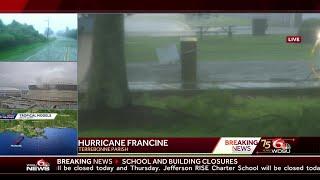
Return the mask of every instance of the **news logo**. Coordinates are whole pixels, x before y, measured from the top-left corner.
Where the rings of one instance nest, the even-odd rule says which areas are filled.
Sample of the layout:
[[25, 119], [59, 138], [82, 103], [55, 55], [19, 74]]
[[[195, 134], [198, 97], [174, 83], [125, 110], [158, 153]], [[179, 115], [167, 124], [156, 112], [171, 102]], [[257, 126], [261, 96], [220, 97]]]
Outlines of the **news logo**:
[[262, 153], [280, 154], [290, 154], [291, 152], [291, 145], [287, 142], [290, 141], [294, 141], [294, 139], [287, 139], [279, 138], [275, 138], [273, 139], [263, 139], [261, 140], [262, 146]]
[[50, 171], [50, 164], [46, 161], [43, 159], [41, 159], [37, 161], [36, 164], [27, 164], [26, 167], [26, 171], [33, 172], [46, 172]]
[[50, 167], [50, 164], [43, 159], [41, 159], [37, 161], [37, 166], [44, 167]]
[[279, 138], [278, 139], [274, 139], [272, 142], [273, 147], [277, 149], [283, 149], [284, 150], [289, 148], [291, 146], [287, 143], [285, 143], [285, 141], [283, 139]]

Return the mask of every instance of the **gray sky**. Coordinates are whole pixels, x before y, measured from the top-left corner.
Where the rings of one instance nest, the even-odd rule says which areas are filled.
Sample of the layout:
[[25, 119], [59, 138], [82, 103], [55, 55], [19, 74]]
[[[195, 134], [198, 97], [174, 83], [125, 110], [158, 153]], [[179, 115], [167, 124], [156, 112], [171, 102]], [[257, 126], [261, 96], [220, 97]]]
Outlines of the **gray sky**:
[[76, 84], [77, 80], [77, 62], [0, 62], [0, 87], [12, 87], [26, 89], [28, 85], [33, 84], [40, 85], [44, 83], [68, 83]]
[[43, 34], [45, 30], [47, 27], [47, 21], [45, 20], [49, 19], [49, 25], [51, 29], [55, 32], [61, 30], [65, 30], [67, 26], [71, 29], [77, 29], [77, 14], [67, 14], [57, 13], [53, 14], [45, 13], [35, 13], [25, 14], [27, 13], [12, 14], [8, 13], [10, 14], [0, 14], [0, 18], [4, 24], [9, 24], [14, 20], [23, 24], [25, 23], [29, 25], [33, 25], [33, 26], [39, 33]]

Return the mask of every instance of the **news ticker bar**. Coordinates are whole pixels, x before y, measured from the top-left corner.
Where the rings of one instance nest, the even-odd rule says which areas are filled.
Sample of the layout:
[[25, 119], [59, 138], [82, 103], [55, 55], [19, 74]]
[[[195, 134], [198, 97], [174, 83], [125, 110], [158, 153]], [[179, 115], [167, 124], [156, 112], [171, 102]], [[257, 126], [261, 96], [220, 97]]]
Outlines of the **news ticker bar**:
[[0, 173], [12, 173], [16, 174], [29, 173], [73, 174], [126, 174], [130, 173], [135, 174], [192, 174], [196, 173], [211, 174], [228, 174], [233, 173], [237, 174], [244, 173], [249, 174], [264, 173], [291, 174], [295, 173], [299, 174], [304, 173], [320, 174], [320, 156], [316, 157], [300, 157], [290, 157], [286, 156], [276, 157], [254, 157], [249, 157], [0, 157]]
[[129, 153], [201, 153], [223, 155], [299, 155], [315, 155], [320, 154], [320, 138], [314, 137], [223, 137], [219, 138], [79, 138], [78, 143], [78, 152], [81, 154], [96, 154]]

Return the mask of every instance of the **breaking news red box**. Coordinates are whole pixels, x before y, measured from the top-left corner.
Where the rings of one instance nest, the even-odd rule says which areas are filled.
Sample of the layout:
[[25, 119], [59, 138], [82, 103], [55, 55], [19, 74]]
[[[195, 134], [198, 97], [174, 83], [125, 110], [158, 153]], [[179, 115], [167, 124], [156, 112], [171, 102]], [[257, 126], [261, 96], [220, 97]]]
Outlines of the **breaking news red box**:
[[303, 2], [296, 0], [265, 0], [221, 1], [199, 0], [152, 1], [144, 0], [90, 0], [10, 0], [1, 2], [0, 13], [0, 175], [7, 175], [180, 175], [263, 175], [267, 174], [314, 175], [320, 173], [320, 127], [319, 123], [320, 77], [320, 44], [320, 2], [313, 0]]

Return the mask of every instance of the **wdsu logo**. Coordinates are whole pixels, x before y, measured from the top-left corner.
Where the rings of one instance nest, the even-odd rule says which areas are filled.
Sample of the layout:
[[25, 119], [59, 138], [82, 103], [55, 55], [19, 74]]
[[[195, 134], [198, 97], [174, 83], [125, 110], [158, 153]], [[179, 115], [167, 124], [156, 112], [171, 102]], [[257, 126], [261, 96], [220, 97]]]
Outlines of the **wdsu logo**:
[[27, 164], [26, 167], [26, 171], [37, 172], [46, 171], [44, 172], [50, 171], [50, 164], [43, 159], [39, 159], [41, 160], [38, 160], [36, 164]]
[[285, 139], [280, 138], [276, 138], [274, 139], [263, 139], [261, 140], [263, 148], [263, 152], [267, 153], [280, 154], [287, 154], [291, 153], [291, 145], [285, 141]]
[[274, 139], [272, 142], [272, 145], [274, 149], [271, 151], [274, 153], [289, 153], [291, 152], [291, 148], [290, 144], [286, 143], [283, 139], [279, 138], [278, 139]]

